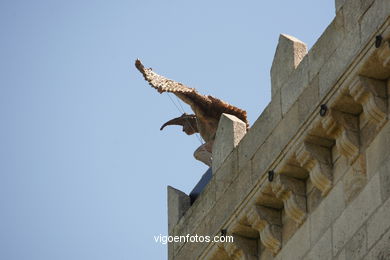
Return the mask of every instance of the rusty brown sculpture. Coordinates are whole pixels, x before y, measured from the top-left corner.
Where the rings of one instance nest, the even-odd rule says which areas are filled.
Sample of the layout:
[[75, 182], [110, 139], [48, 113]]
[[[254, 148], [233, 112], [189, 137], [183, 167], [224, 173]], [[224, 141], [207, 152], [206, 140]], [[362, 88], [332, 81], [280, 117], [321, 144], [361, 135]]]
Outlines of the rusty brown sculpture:
[[180, 99], [191, 107], [195, 115], [184, 114], [165, 123], [160, 130], [161, 130], [168, 125], [179, 125], [183, 126], [183, 131], [189, 135], [196, 133], [200, 133], [201, 137], [204, 139], [205, 143], [196, 150], [194, 154], [195, 158], [210, 166], [211, 162], [212, 147], [220, 118], [223, 113], [231, 114], [242, 120], [249, 128], [249, 124], [247, 120], [246, 111], [240, 109], [212, 96], [199, 94], [194, 88], [190, 88], [181, 83], [168, 79], [152, 71], [152, 69], [144, 67], [140, 60], [137, 59], [135, 63], [136, 68], [141, 72], [148, 83], [160, 93], [169, 92], [174, 94]]

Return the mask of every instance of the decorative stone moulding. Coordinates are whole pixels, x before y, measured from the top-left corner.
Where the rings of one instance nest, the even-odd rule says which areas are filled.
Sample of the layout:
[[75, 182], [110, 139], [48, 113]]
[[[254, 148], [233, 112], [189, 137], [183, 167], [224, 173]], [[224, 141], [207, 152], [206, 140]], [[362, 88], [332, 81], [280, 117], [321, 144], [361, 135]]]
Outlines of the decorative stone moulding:
[[328, 193], [332, 186], [332, 165], [331, 152], [329, 148], [315, 144], [304, 141], [298, 148], [296, 152], [296, 158], [300, 163], [302, 167], [306, 169], [309, 173], [310, 179], [314, 186], [321, 191], [323, 196]]
[[381, 62], [383, 67], [388, 68], [390, 69], [390, 40], [385, 40], [387, 41], [384, 41], [378, 51], [378, 57], [380, 61]]
[[369, 122], [374, 123], [379, 128], [383, 126], [386, 121], [387, 117], [387, 101], [386, 86], [386, 82], [380, 80], [376, 80], [360, 76], [358, 76], [354, 82], [350, 85], [349, 90], [351, 95], [357, 103], [361, 104], [363, 108], [364, 112], [367, 116]]
[[287, 216], [294, 220], [298, 225], [302, 224], [306, 217], [306, 207], [305, 186], [304, 182], [294, 178], [283, 175], [277, 174], [275, 178], [271, 184], [272, 190], [275, 194], [277, 198], [281, 199], [283, 202], [285, 211]]
[[261, 206], [256, 205], [251, 207], [247, 214], [247, 218], [252, 227], [258, 231], [260, 235], [260, 239], [263, 245], [268, 249], [274, 254], [277, 254], [281, 248], [281, 233], [281, 214], [280, 210], [273, 209]]
[[238, 260], [257, 260], [257, 244], [256, 240], [253, 240], [242, 237], [241, 236], [233, 235], [233, 242], [225, 242], [220, 244], [220, 245], [225, 251], [231, 259]]
[[351, 164], [353, 163], [359, 154], [359, 145], [360, 143], [358, 117], [354, 115], [346, 113], [332, 109], [331, 108], [326, 117], [324, 117], [322, 121], [322, 125], [328, 135], [336, 141], [336, 146], [339, 151], [341, 155], [347, 157]]

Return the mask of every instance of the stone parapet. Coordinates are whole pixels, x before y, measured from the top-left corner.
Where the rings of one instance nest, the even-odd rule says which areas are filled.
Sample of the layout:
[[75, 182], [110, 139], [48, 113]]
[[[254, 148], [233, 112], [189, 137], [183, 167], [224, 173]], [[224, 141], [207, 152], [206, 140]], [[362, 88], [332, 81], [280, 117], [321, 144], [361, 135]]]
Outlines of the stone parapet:
[[[219, 160], [212, 179], [204, 191], [170, 231], [171, 235], [193, 234], [214, 236], [219, 235], [222, 229], [235, 236], [238, 242], [233, 245], [221, 245], [217, 243], [176, 243], [170, 247], [170, 259], [317, 259], [324, 255], [328, 259], [352, 259], [383, 256], [390, 243], [383, 237], [390, 227], [387, 207], [390, 195], [390, 153], [388, 148], [390, 144], [389, 102], [390, 86], [390, 1], [384, 0], [360, 1], [346, 0], [338, 1], [336, 17], [310, 51], [304, 56], [300, 56], [298, 65], [289, 72], [284, 82], [280, 81], [272, 96], [272, 101], [245, 135], [240, 133], [237, 138], [227, 138], [229, 147]], [[290, 48], [290, 54], [294, 52], [294, 48]]]

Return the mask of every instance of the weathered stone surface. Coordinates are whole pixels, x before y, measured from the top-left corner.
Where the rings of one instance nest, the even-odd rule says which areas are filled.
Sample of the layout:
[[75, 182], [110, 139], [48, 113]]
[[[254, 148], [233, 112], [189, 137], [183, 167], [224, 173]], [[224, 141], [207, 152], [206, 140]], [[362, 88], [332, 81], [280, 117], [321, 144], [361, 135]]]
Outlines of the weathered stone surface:
[[334, 222], [333, 227], [333, 255], [337, 255], [340, 250], [360, 227], [375, 210], [379, 206], [381, 202], [380, 194], [378, 191], [380, 188], [379, 175], [375, 175], [366, 186], [364, 189], [353, 202], [351, 202], [340, 217]]
[[237, 149], [236, 149], [232, 151], [232, 152], [226, 159], [224, 162], [214, 174], [215, 178], [216, 190], [216, 200], [217, 198], [217, 201], [230, 185], [238, 174], [238, 162]]
[[[333, 176], [334, 182], [336, 182], [341, 179], [344, 175], [349, 169], [350, 165], [347, 158], [343, 156], [340, 156], [333, 164]], [[334, 154], [333, 152], [332, 155]]]
[[340, 154], [348, 158], [349, 162], [352, 164], [359, 155], [360, 143], [359, 126], [358, 121], [358, 117], [351, 114], [342, 112], [334, 109], [330, 109], [327, 116], [322, 120], [322, 125], [328, 135], [336, 141], [336, 146]]
[[325, 260], [332, 259], [332, 255], [331, 238], [332, 240], [331, 233], [331, 229], [329, 228], [323, 235], [319, 241], [314, 245], [310, 251], [303, 260]]
[[215, 140], [213, 146], [213, 157], [212, 168], [214, 174], [223, 163], [227, 157], [239, 143], [246, 133], [246, 124], [235, 116], [223, 113], [221, 117], [219, 122]]
[[390, 11], [390, 1], [382, 0], [376, 0], [371, 6], [364, 14], [364, 15], [361, 19], [360, 23], [361, 31], [361, 35], [362, 41], [363, 43], [367, 42], [369, 38], [373, 36], [376, 31], [383, 23], [389, 15]]
[[290, 108], [295, 102], [303, 91], [303, 89], [309, 85], [308, 58], [309, 57], [305, 56], [300, 63], [296, 69], [291, 73], [286, 82], [282, 85], [281, 90], [282, 110], [282, 114], [285, 115]]
[[366, 163], [364, 154], [361, 154], [354, 164], [345, 175], [343, 178], [344, 190], [345, 199], [347, 204], [353, 200], [360, 192], [364, 187], [367, 181], [366, 174]]
[[272, 93], [272, 97], [280, 90], [284, 82], [286, 82], [291, 73], [295, 70], [303, 58], [307, 53], [307, 48], [305, 44], [299, 40], [294, 37], [284, 34], [279, 35], [279, 40], [278, 44], [273, 61], [271, 69], [271, 77]]
[[384, 234], [381, 240], [373, 247], [365, 258], [366, 259], [372, 259], [385, 260], [390, 259], [390, 230], [388, 230], [386, 234]]
[[386, 201], [390, 196], [390, 162], [388, 159], [382, 166], [379, 170], [380, 179], [381, 187], [381, 196], [383, 201]]
[[281, 246], [281, 211], [261, 206], [256, 205], [250, 209], [247, 214], [247, 218], [252, 227], [258, 231], [260, 235], [260, 239], [263, 245], [268, 249], [275, 254], [280, 250]]
[[387, 114], [387, 94], [386, 83], [385, 81], [375, 80], [369, 78], [363, 77], [358, 77], [349, 87], [351, 95], [354, 97], [355, 101], [362, 105], [365, 114], [368, 121], [374, 124], [379, 128], [386, 122]]
[[338, 182], [320, 204], [312, 213], [309, 218], [310, 218], [310, 226], [311, 240], [312, 244], [316, 243], [318, 239], [319, 239], [335, 220], [337, 218], [338, 218], [343, 211], [345, 207], [344, 197], [343, 190], [343, 186], [341, 182]]
[[190, 206], [190, 199], [188, 195], [187, 195], [183, 192], [170, 186], [167, 187], [168, 199], [168, 230], [171, 231], [173, 227], [173, 226], [177, 224], [179, 220], [189, 208]]
[[356, 233], [346, 245], [345, 248], [346, 259], [362, 259], [363, 257], [367, 252], [367, 236], [366, 225], [363, 225]]
[[306, 221], [289, 240], [286, 245], [283, 245], [283, 249], [280, 253], [282, 254], [282, 259], [297, 260], [301, 260], [305, 254], [309, 251], [310, 247], [310, 238], [309, 225], [308, 221]]
[[367, 222], [367, 244], [368, 248], [371, 248], [381, 237], [390, 227], [390, 199], [388, 199], [372, 216]]
[[335, 0], [335, 6], [336, 14], [339, 10], [340, 12], [340, 10], [344, 4], [346, 0]]
[[372, 142], [369, 146], [366, 151], [367, 163], [367, 170], [368, 176], [373, 176], [382, 165], [385, 160], [390, 156], [390, 149], [387, 147], [390, 147], [390, 122], [387, 122], [380, 132]]
[[346, 258], [346, 255], [345, 250], [342, 250], [338, 255], [333, 258], [335, 260], [350, 260]]
[[318, 76], [313, 78], [308, 87], [305, 88], [302, 93], [299, 97], [298, 100], [299, 105], [298, 111], [299, 109], [299, 121], [304, 122], [309, 116], [317, 107], [316, 107], [319, 102], [319, 85]]
[[344, 30], [343, 26], [344, 22], [342, 13], [338, 13], [337, 15], [317, 41], [310, 50], [308, 54], [309, 60], [309, 79], [310, 81], [317, 76], [321, 68], [326, 61], [332, 54], [340, 44], [344, 36]]
[[332, 181], [333, 177], [332, 170], [332, 164], [331, 151], [329, 148], [319, 145], [304, 141], [297, 149], [296, 153], [296, 157], [302, 167], [304, 167], [309, 173], [311, 182], [317, 189], [321, 190], [323, 195], [326, 195], [332, 187]]
[[223, 246], [231, 259], [239, 259], [252, 260], [256, 260], [258, 259], [257, 254], [257, 244], [256, 240], [244, 238], [239, 236], [234, 235], [234, 242], [224, 242]]
[[316, 188], [315, 188], [309, 193], [308, 193], [307, 197], [307, 201], [308, 211], [309, 213], [313, 212], [322, 201], [323, 196], [322, 195], [321, 191]]

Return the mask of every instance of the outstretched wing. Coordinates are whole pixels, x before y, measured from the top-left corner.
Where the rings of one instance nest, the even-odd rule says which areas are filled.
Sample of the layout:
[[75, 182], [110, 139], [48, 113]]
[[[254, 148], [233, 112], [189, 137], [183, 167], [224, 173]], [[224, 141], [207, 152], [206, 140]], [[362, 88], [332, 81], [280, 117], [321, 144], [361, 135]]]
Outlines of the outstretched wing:
[[[198, 117], [198, 120], [202, 120], [203, 117], [215, 118], [218, 122], [222, 113], [226, 113], [234, 115], [246, 123], [249, 128], [249, 124], [247, 120], [246, 111], [240, 109], [212, 96], [206, 96], [199, 93], [193, 88], [190, 88], [179, 82], [174, 81], [166, 78], [154, 72], [153, 72], [151, 68], [145, 68], [141, 61], [137, 59], [135, 63], [136, 68], [142, 73], [146, 81], [154, 88], [160, 93], [167, 92], [173, 93], [176, 95], [186, 103], [191, 106], [192, 109]], [[199, 114], [201, 111], [202, 115]]]
[[185, 93], [196, 93], [196, 90], [194, 88], [190, 88], [179, 82], [174, 81], [166, 78], [154, 72], [153, 72], [151, 68], [145, 68], [141, 61], [138, 58], [135, 63], [136, 68], [142, 73], [146, 81], [154, 88], [160, 93], [167, 92], [184, 94]]

